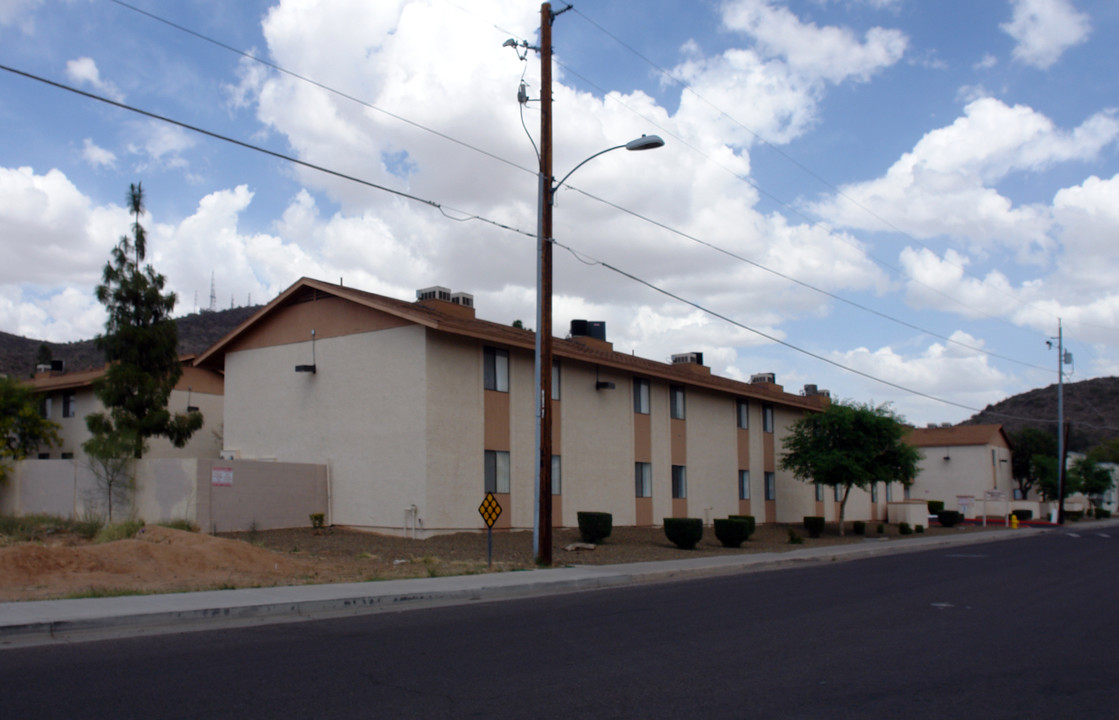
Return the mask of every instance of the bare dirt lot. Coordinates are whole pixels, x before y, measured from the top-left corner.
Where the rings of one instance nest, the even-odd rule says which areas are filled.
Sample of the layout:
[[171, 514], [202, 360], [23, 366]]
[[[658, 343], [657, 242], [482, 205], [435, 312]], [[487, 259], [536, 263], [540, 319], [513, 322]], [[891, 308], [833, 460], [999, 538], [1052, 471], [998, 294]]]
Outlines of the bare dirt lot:
[[[337, 582], [354, 582], [500, 571], [533, 567], [530, 532], [501, 532], [493, 534], [493, 567], [487, 567], [487, 538], [485, 532], [452, 534], [417, 540], [338, 528], [315, 531], [309, 528], [228, 534], [218, 537], [148, 525], [135, 538], [95, 545], [74, 536], [60, 535], [41, 542], [25, 542], [0, 548], [0, 601], [135, 594]], [[850, 534], [842, 538], [831, 525], [820, 539], [804, 538], [804, 544], [789, 544], [789, 529], [806, 536], [802, 528], [765, 524], [738, 550], [720, 546], [711, 528], [705, 528], [704, 540], [693, 550], [680, 550], [667, 540], [661, 528], [615, 528], [611, 536], [593, 550], [568, 551], [563, 548], [579, 541], [578, 529], [556, 529], [553, 555], [554, 565], [627, 563], [732, 554], [786, 551], [804, 547], [876, 541], [905, 542], [893, 525], [880, 535], [868, 526], [868, 539]], [[971, 527], [943, 528], [929, 527], [927, 535], [976, 531]]]

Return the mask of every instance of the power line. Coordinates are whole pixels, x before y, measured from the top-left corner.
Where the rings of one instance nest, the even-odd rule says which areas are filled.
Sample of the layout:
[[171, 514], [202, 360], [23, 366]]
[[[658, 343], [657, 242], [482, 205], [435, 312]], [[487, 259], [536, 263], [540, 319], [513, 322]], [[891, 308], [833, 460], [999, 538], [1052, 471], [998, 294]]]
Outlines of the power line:
[[[258, 57], [184, 26], [119, 0], [110, 0], [118, 5], [216, 46], [271, 68], [343, 98], [377, 111], [429, 133], [527, 172], [535, 174], [534, 170], [527, 169], [492, 153], [378, 107], [370, 103], [320, 82], [289, 70], [277, 64]], [[588, 193], [583, 193], [589, 197], [734, 258], [825, 296], [898, 324], [970, 350], [1036, 369], [1045, 369], [1038, 366], [962, 343], [951, 338], [881, 312], [789, 276], [661, 223]], [[757, 192], [770, 198], [806, 222], [814, 222], [798, 210], [749, 179], [735, 173], [684, 139], [650, 119], [655, 126], [709, 162], [732, 174], [737, 179], [753, 187]], [[593, 21], [583, 15], [586, 20], [666, 76], [671, 78], [695, 94], [687, 85], [679, 80]], [[888, 268], [902, 276], [906, 276], [901, 270], [870, 254], [860, 248], [856, 248], [880, 265]], [[914, 282], [954, 303], [959, 303], [958, 299], [929, 286], [915, 279], [909, 278]], [[580, 78], [605, 94], [605, 90], [577, 72], [561, 63], [557, 63], [566, 70]], [[447, 0], [452, 6], [473, 17], [477, 16], [456, 4]], [[747, 127], [742, 126], [761, 141], [766, 142]], [[981, 312], [988, 318], [1001, 321], [1001, 319]], [[626, 106], [630, 110], [642, 118], [641, 114]], [[711, 105], [729, 118], [726, 113]]]
[[[60, 89], [98, 101], [228, 143], [261, 153], [304, 167], [426, 205], [437, 210], [446, 217], [455, 221], [477, 220], [534, 238], [536, 233], [523, 231], [485, 217], [440, 204], [440, 203], [382, 185], [250, 143], [114, 100], [24, 71], [0, 64], [0, 69]], [[458, 213], [464, 217], [453, 217], [447, 213]]]

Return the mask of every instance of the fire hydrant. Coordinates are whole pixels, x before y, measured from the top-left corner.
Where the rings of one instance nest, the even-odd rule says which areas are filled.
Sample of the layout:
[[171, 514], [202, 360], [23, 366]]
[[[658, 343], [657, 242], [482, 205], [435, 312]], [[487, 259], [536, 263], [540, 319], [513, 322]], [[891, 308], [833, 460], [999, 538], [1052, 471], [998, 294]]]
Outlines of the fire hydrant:
[[1017, 515], [1011, 513], [1010, 518], [1010, 529], [1017, 529], [1019, 526], [1019, 521]]

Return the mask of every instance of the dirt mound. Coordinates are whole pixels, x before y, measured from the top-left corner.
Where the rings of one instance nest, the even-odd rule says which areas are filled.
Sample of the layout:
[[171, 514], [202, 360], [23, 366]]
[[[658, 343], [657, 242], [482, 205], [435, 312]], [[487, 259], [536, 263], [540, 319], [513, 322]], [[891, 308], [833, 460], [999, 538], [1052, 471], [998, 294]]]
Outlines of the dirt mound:
[[315, 563], [242, 542], [161, 527], [143, 527], [135, 538], [96, 545], [74, 546], [24, 544], [0, 548], [0, 600], [22, 600], [82, 594], [94, 595], [130, 591], [179, 591], [213, 589], [251, 584], [264, 585], [305, 582], [317, 576]]

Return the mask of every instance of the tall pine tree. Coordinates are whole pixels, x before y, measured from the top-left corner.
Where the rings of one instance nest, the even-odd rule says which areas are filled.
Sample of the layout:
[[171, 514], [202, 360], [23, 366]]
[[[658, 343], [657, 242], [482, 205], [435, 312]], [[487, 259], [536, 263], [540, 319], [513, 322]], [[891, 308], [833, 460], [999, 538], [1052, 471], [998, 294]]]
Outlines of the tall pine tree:
[[170, 316], [177, 301], [174, 293], [164, 293], [165, 278], [144, 262], [146, 255], [146, 235], [139, 219], [144, 212], [142, 186], [131, 184], [128, 200], [133, 218], [132, 237], [122, 236], [103, 272], [102, 283], [96, 287], [96, 297], [109, 311], [104, 333], [96, 338], [97, 347], [105, 353], [107, 372], [93, 387], [107, 412], [88, 415], [85, 422], [93, 437], [82, 446], [87, 453], [96, 457], [128, 456], [141, 459], [147, 447], [147, 439], [154, 436], [165, 436], [177, 447], [182, 447], [203, 424], [201, 413], [172, 414], [167, 407], [168, 397], [183, 373], [177, 351], [177, 326]]

